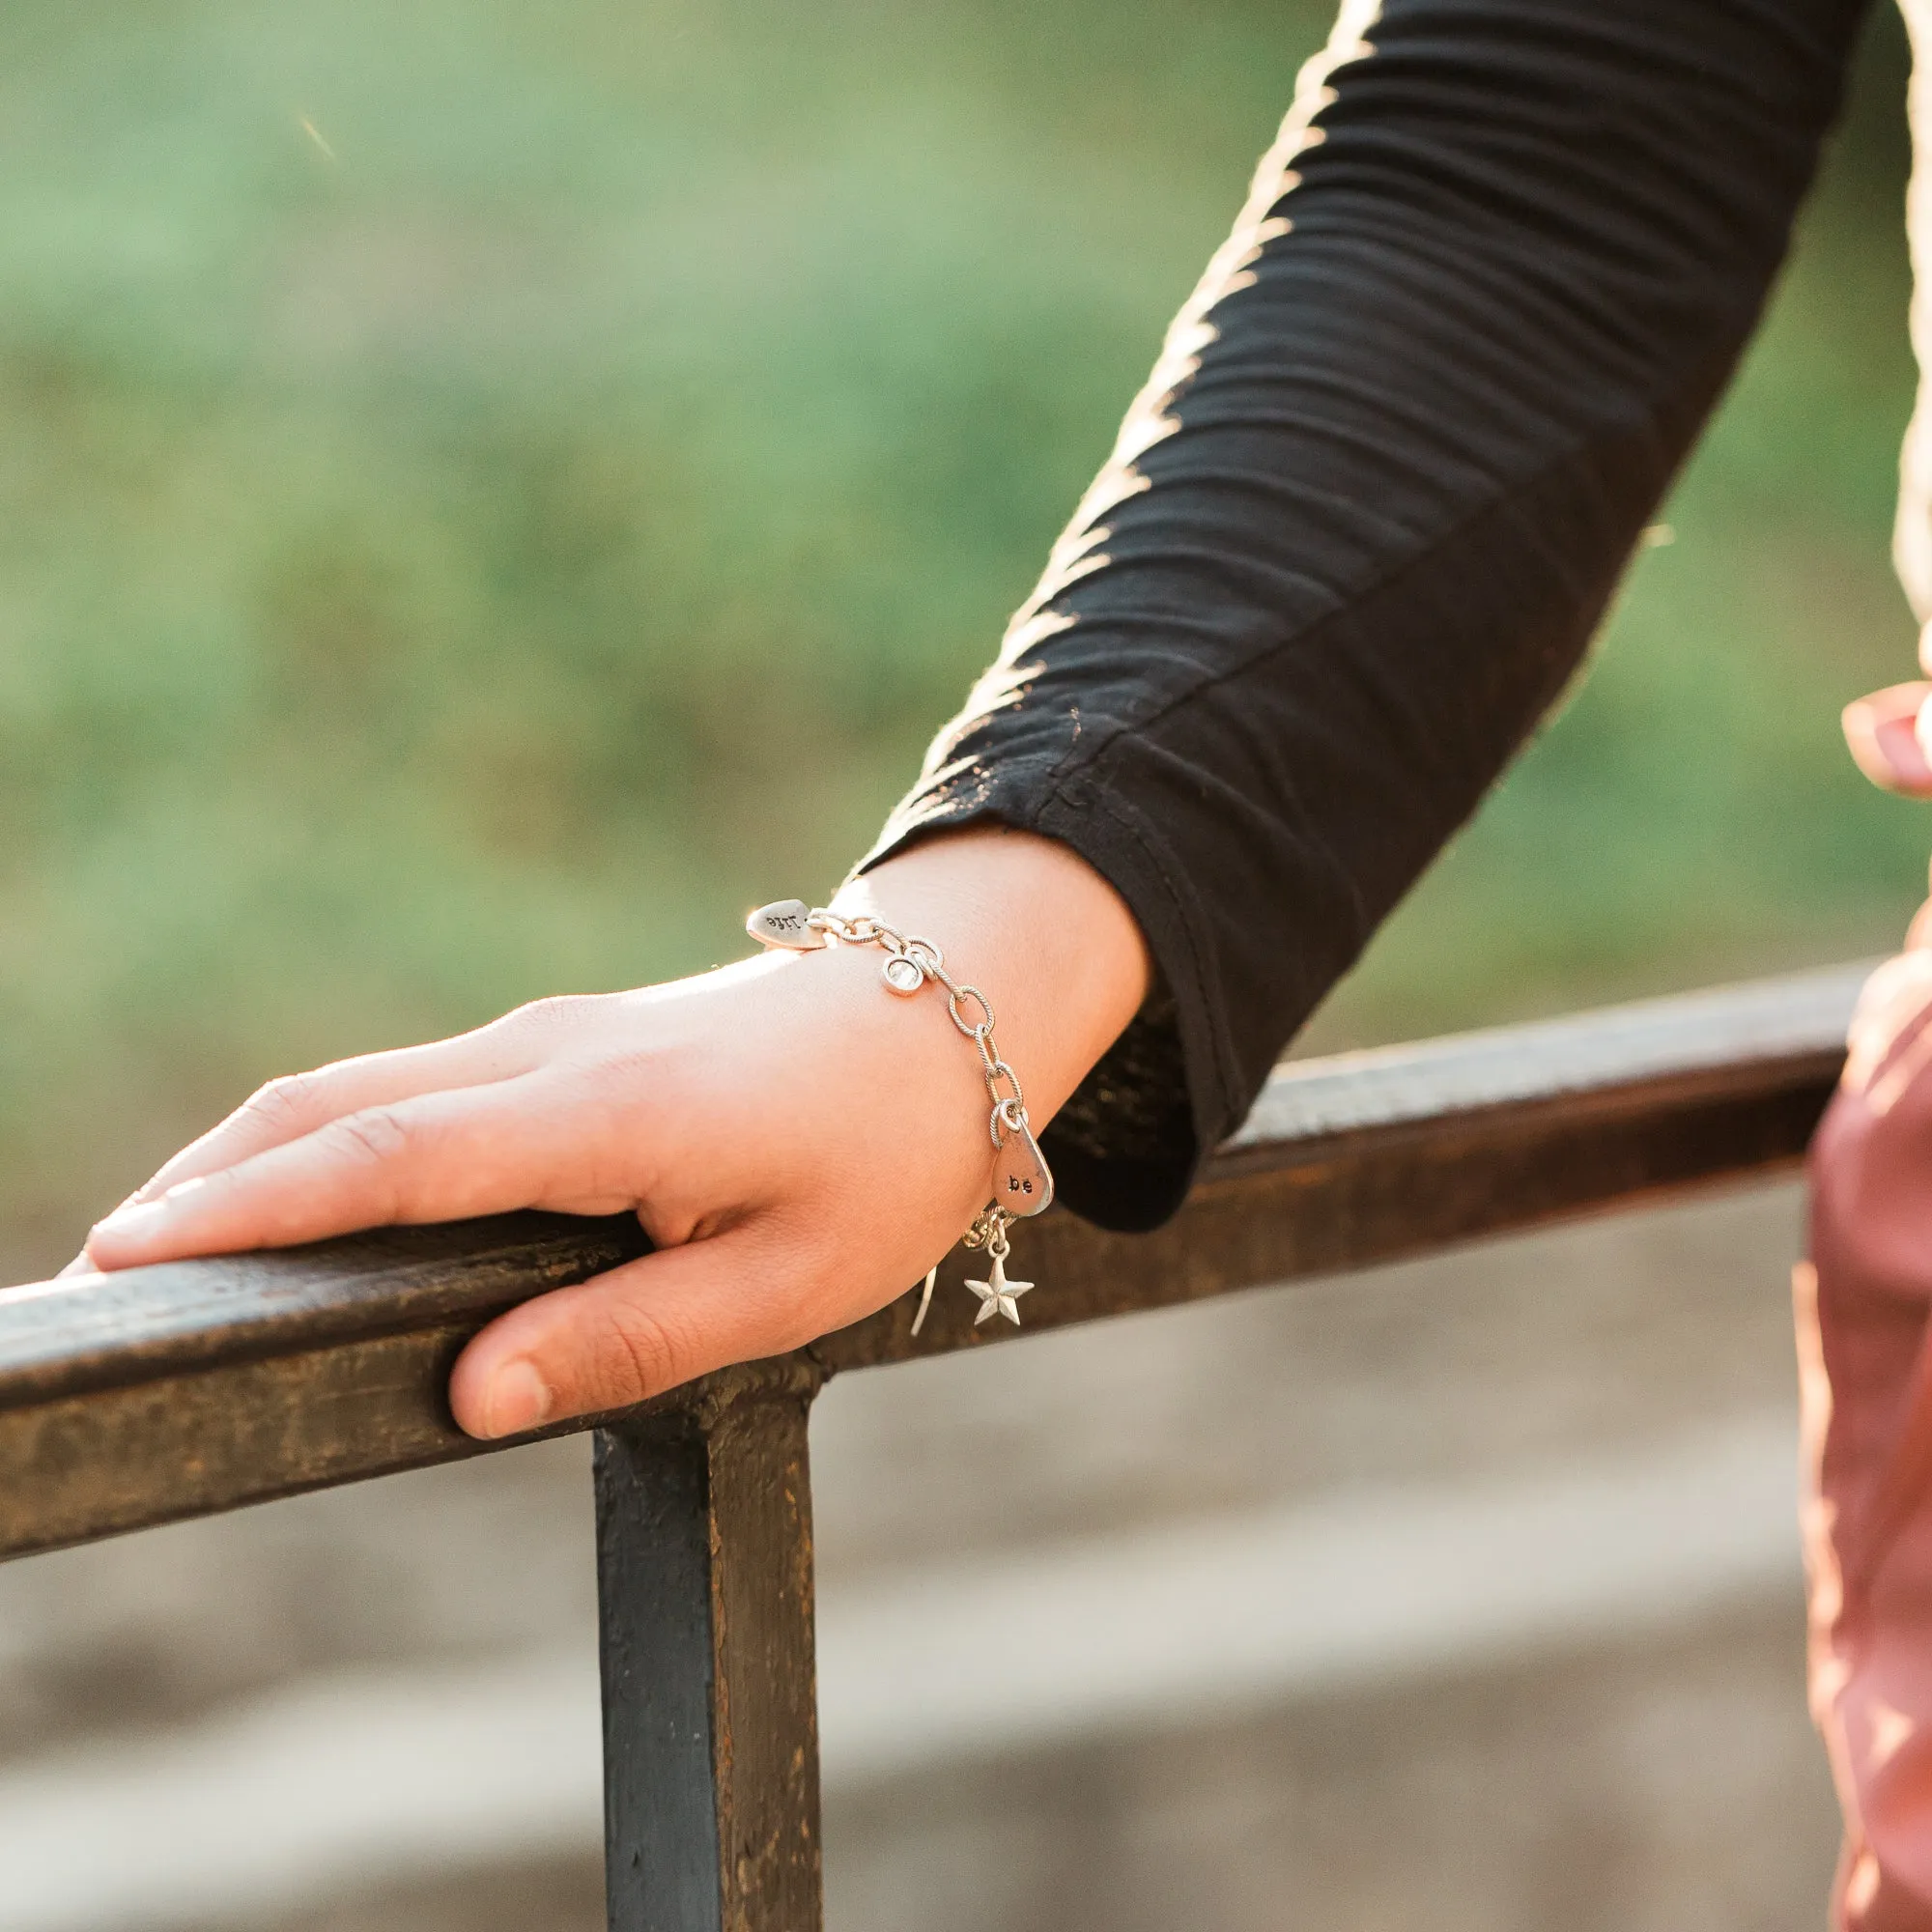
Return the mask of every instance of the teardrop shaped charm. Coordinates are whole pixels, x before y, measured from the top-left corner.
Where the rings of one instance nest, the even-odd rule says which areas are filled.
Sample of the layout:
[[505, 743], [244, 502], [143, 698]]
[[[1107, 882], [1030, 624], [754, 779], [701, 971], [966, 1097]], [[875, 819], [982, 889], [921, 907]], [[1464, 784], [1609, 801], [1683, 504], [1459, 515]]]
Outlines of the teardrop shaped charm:
[[1014, 1219], [1027, 1218], [1041, 1212], [1052, 1202], [1054, 1189], [1050, 1171], [1028, 1126], [1002, 1125], [1001, 1146], [994, 1164], [992, 1205]]
[[769, 903], [749, 914], [745, 923], [747, 932], [763, 946], [799, 952], [823, 949], [828, 943], [826, 934], [810, 926], [810, 909], [803, 900], [790, 899]]

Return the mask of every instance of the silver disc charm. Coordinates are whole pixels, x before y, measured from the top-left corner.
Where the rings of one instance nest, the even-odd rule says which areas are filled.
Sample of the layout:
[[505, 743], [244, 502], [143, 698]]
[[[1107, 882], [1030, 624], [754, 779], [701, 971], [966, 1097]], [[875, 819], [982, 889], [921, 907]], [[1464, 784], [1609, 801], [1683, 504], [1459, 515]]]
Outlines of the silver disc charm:
[[790, 899], [771, 903], [754, 910], [746, 919], [746, 931], [765, 947], [801, 952], [825, 948], [828, 943], [826, 934], [810, 926], [810, 908], [802, 900]]
[[925, 973], [914, 958], [901, 954], [888, 959], [882, 970], [882, 976], [888, 988], [900, 996], [909, 996], [918, 992], [924, 982]]
[[1013, 1219], [1027, 1218], [1043, 1210], [1053, 1200], [1053, 1179], [1029, 1127], [1002, 1123], [1000, 1148], [994, 1165], [992, 1183], [992, 1205]]

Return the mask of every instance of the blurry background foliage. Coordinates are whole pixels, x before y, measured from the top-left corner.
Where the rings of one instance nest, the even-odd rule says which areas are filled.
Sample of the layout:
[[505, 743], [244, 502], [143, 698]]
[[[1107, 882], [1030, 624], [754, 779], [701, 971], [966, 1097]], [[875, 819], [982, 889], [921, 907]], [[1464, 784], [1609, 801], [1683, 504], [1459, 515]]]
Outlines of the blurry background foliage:
[[[1301, 0], [9, 0], [0, 18], [0, 1256], [13, 1279], [63, 1258], [88, 1218], [180, 1138], [275, 1070], [470, 1024], [541, 991], [628, 984], [737, 954], [742, 908], [778, 891], [823, 891], [863, 845], [1021, 599], [1268, 141], [1327, 12]], [[1912, 629], [1886, 564], [1897, 439], [1908, 410], [1901, 37], [1888, 15], [1868, 43], [1857, 95], [1769, 328], [1666, 517], [1677, 539], [1639, 557], [1592, 679], [1395, 923], [1316, 1030], [1323, 1039], [1386, 1036], [1886, 945], [1917, 897], [1932, 819], [1864, 789], [1838, 748], [1838, 705], [1911, 669]]]

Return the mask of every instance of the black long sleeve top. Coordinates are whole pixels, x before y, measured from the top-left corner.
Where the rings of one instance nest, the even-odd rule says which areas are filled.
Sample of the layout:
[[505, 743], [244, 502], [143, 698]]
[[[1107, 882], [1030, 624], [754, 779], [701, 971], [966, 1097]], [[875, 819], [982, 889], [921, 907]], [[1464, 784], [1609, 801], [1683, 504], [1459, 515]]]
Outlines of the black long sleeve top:
[[992, 820], [1065, 840], [1117, 887], [1141, 923], [1162, 987], [1047, 1133], [1063, 1198], [1105, 1226], [1151, 1227], [1179, 1205], [1200, 1155], [1238, 1123], [1284, 1044], [1497, 775], [1572, 674], [1639, 534], [1714, 405], [1762, 308], [1836, 105], [1864, 0], [1349, 0], [1325, 54], [1310, 65], [1235, 230], [1179, 317], [1117, 444], [962, 714], [942, 733], [867, 864], [935, 829]]

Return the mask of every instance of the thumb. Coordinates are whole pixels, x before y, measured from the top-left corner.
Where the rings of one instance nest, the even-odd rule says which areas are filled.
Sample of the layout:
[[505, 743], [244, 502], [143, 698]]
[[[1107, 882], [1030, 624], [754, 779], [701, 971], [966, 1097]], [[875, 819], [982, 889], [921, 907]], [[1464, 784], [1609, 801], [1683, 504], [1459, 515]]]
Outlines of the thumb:
[[627, 1407], [724, 1365], [783, 1352], [813, 1338], [826, 1323], [812, 1318], [811, 1286], [824, 1261], [803, 1240], [786, 1238], [765, 1220], [647, 1256], [583, 1283], [548, 1293], [504, 1314], [469, 1342], [452, 1372], [449, 1394], [456, 1420], [471, 1435], [492, 1440], [573, 1416]]

